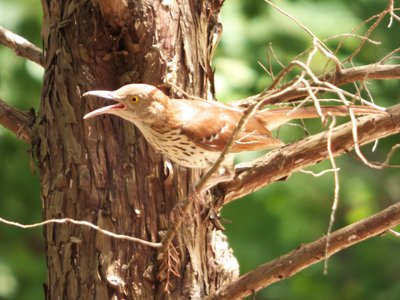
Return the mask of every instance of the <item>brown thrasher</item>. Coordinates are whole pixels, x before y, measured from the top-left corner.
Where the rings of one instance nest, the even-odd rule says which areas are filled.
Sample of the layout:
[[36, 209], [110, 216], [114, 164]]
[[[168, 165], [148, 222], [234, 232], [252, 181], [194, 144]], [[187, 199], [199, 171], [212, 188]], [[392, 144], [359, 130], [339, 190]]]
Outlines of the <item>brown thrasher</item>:
[[[145, 84], [128, 84], [115, 91], [94, 90], [84, 93], [83, 96], [94, 96], [115, 101], [115, 104], [100, 108], [85, 115], [84, 120], [102, 114], [111, 114], [116, 115], [133, 123], [142, 133], [148, 142], [158, 151], [174, 162], [182, 166], [190, 168], [208, 168], [216, 161], [223, 150], [235, 127], [238, 123], [243, 113], [241, 109], [214, 101], [198, 100], [171, 99], [156, 87]], [[300, 109], [286, 108], [267, 109], [259, 111], [250, 117], [234, 144], [230, 156], [225, 162], [228, 166], [232, 161], [234, 153], [245, 151], [265, 149], [283, 146], [283, 142], [273, 136], [271, 130], [292, 119], [313, 118], [320, 117], [314, 107], [305, 107]], [[350, 109], [346, 106], [326, 106], [321, 108], [324, 115], [343, 116], [348, 115]], [[352, 106], [353, 112], [358, 115], [379, 114], [384, 113], [376, 108], [362, 106]]]

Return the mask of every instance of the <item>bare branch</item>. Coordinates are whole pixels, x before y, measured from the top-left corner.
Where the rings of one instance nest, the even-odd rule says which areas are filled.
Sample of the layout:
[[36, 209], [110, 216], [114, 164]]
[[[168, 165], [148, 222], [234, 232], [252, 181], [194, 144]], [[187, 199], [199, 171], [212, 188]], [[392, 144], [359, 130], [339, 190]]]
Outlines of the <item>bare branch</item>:
[[[292, 144], [270, 152], [261, 158], [252, 163], [250, 167], [244, 167], [237, 169], [236, 174], [233, 180], [221, 183], [218, 187], [224, 196], [223, 202], [227, 203], [252, 192], [275, 181], [285, 178], [295, 171], [314, 164], [329, 157], [326, 145], [328, 136], [327, 132], [323, 132]], [[400, 132], [400, 104], [391, 107], [388, 111], [388, 114], [377, 116], [361, 117], [357, 123], [358, 133], [358, 144], [362, 145], [384, 137]], [[332, 133], [331, 141], [332, 143], [332, 152], [335, 157], [345, 152], [354, 148], [353, 126], [353, 122], [349, 122], [336, 128]]]
[[[241, 299], [253, 293], [274, 283], [292, 276], [301, 270], [325, 259], [325, 247], [327, 243], [326, 236], [309, 244], [303, 245], [292, 251], [243, 275], [230, 284], [224, 287], [215, 293], [205, 298], [208, 300], [216, 299], [220, 300], [225, 299]], [[400, 224], [400, 203], [397, 203], [384, 210], [368, 218], [352, 224], [334, 232], [330, 236], [330, 240], [328, 252], [329, 257], [336, 253], [353, 245], [370, 238], [377, 236], [399, 224]]]
[[322, 80], [323, 79], [337, 86], [339, 86], [357, 81], [362, 81], [370, 79], [376, 79], [380, 80], [385, 79], [400, 79], [400, 65], [386, 65], [372, 64], [368, 65], [346, 69], [342, 69], [340, 74], [333, 72], [328, 73], [326, 76], [322, 76]]
[[30, 113], [21, 111], [16, 108], [11, 106], [2, 100], [0, 98], [0, 124], [11, 131], [20, 139], [25, 142], [30, 143], [31, 139], [32, 131], [31, 127], [32, 125], [34, 116]]
[[[369, 65], [345, 69], [342, 68], [340, 72], [332, 71], [326, 74], [319, 76], [317, 80], [328, 82], [337, 86], [343, 86], [343, 85], [359, 81], [371, 80], [400, 79], [400, 65], [391, 65], [371, 64]], [[239, 106], [248, 106], [248, 104], [255, 100], [259, 101], [266, 100], [265, 104], [273, 104], [279, 102], [291, 101], [302, 98], [308, 95], [308, 92], [305, 88], [304, 84], [300, 84], [295, 87], [291, 81], [275, 92], [278, 92], [288, 86], [293, 86], [292, 90], [288, 90], [284, 93], [278, 93], [279, 97], [274, 93], [271, 94], [271, 90], [266, 90], [256, 95], [240, 100], [232, 102], [231, 104]], [[316, 87], [314, 83], [310, 84], [311, 87]]]
[[[384, 18], [389, 12], [390, 3], [388, 6], [380, 13], [370, 18], [364, 22], [365, 24], [372, 20], [376, 19], [373, 23], [368, 29], [366, 33], [364, 35], [365, 38], [369, 38], [374, 30], [375, 30]], [[345, 61], [347, 61], [352, 62], [353, 58], [357, 56], [363, 47], [367, 40], [363, 39], [356, 49]]]
[[43, 67], [44, 66], [43, 51], [38, 47], [28, 41], [24, 38], [20, 36], [15, 34], [8, 30], [0, 26], [0, 43], [9, 48], [13, 50], [17, 56], [20, 56], [34, 62]]

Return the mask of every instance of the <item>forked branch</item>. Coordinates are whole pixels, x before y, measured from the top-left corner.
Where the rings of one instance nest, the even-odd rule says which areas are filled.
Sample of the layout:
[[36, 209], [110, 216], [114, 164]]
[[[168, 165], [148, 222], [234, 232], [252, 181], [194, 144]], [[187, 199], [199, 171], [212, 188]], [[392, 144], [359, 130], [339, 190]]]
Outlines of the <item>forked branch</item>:
[[[243, 275], [230, 284], [225, 286], [215, 293], [205, 298], [206, 300], [241, 299], [250, 295], [257, 291], [283, 279], [290, 277], [302, 270], [326, 258], [325, 253], [326, 237], [322, 238], [309, 244], [303, 245], [292, 251]], [[397, 203], [378, 213], [372, 216], [333, 232], [330, 236], [329, 248], [327, 253], [328, 257], [355, 244], [365, 240], [379, 235], [400, 224], [400, 203]]]

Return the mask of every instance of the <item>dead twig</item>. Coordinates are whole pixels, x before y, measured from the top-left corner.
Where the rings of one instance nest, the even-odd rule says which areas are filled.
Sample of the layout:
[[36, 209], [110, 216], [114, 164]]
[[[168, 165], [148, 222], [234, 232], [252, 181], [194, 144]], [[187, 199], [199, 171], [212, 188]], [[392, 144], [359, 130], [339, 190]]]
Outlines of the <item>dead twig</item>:
[[328, 268], [329, 248], [331, 240], [331, 235], [333, 226], [335, 219], [335, 215], [339, 202], [339, 191], [340, 187], [339, 180], [339, 170], [337, 167], [334, 156], [332, 150], [332, 141], [331, 139], [333, 130], [335, 126], [335, 118], [329, 126], [328, 134], [327, 143], [327, 148], [329, 157], [332, 167], [334, 171], [334, 197], [331, 209], [330, 219], [326, 236], [325, 255], [324, 270], [324, 274], [327, 274]]
[[[371, 64], [363, 66], [350, 68], [342, 68], [339, 74], [335, 70], [317, 77], [319, 81], [328, 82], [338, 87], [351, 83], [359, 81], [374, 80], [400, 79], [400, 65], [396, 64], [392, 65]], [[237, 106], [246, 107], [254, 101], [264, 101], [265, 105], [285, 102], [297, 100], [307, 96], [308, 92], [303, 85], [294, 86], [293, 81], [286, 84], [277, 91], [277, 93], [273, 93], [268, 89], [258, 94], [239, 100], [233, 102], [230, 104]], [[286, 90], [287, 86], [292, 86], [295, 88]], [[317, 85], [313, 83], [311, 86], [313, 88]], [[285, 89], [284, 93], [280, 92]]]
[[5, 219], [0, 217], [0, 223], [2, 223], [21, 228], [26, 229], [31, 228], [35, 228], [50, 224], [54, 224], [56, 223], [60, 224], [71, 223], [76, 225], [85, 226], [93, 229], [99, 232], [112, 238], [117, 239], [125, 240], [135, 242], [147, 246], [155, 248], [159, 248], [163, 245], [160, 243], [155, 243], [144, 240], [130, 236], [119, 234], [114, 233], [104, 229], [87, 221], [82, 221], [76, 220], [69, 218], [55, 219], [51, 219], [36, 223], [32, 224], [23, 224], [11, 221]]

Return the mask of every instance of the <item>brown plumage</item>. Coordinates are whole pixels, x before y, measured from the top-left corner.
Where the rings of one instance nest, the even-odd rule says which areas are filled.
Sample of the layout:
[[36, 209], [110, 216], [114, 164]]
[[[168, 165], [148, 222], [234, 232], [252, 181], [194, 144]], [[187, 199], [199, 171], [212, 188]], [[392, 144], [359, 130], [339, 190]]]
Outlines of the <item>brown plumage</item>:
[[[238, 123], [243, 113], [239, 108], [213, 101], [176, 99], [171, 99], [156, 87], [145, 84], [129, 84], [115, 91], [89, 91], [82, 96], [93, 96], [116, 101], [117, 103], [91, 112], [85, 115], [84, 119], [103, 114], [111, 114], [116, 115], [135, 124], [155, 150], [160, 152], [176, 163], [185, 167], [194, 168], [208, 168], [216, 161]], [[306, 107], [294, 110], [290, 108], [280, 108], [268, 110], [262, 110], [254, 114], [248, 121], [233, 146], [232, 154], [238, 152], [273, 148], [283, 146], [283, 142], [273, 136], [271, 130], [292, 119], [320, 117], [314, 107]], [[321, 108], [324, 115], [344, 116], [348, 114], [348, 106], [326, 106]], [[374, 108], [363, 106], [352, 106], [353, 112], [359, 115], [380, 114], [385, 113]], [[227, 161], [233, 160], [231, 155]]]

